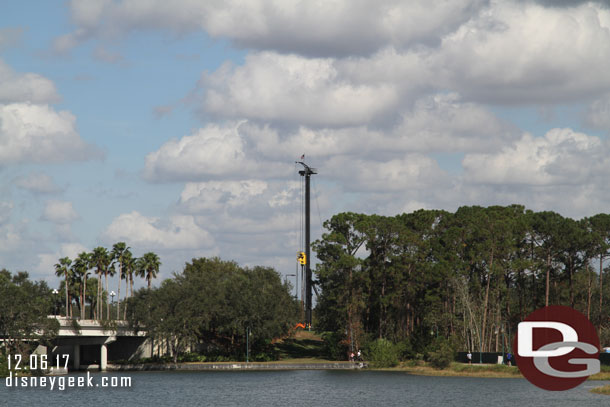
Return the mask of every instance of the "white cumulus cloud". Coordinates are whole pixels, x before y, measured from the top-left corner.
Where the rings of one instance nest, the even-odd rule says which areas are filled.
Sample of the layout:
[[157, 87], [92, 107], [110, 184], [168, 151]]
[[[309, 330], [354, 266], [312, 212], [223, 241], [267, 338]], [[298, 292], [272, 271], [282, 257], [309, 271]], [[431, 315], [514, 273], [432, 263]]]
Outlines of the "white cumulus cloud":
[[242, 181], [213, 181], [197, 183], [187, 183], [182, 191], [179, 204], [191, 212], [198, 212], [210, 210], [217, 210], [225, 208], [231, 208], [248, 204], [253, 197], [263, 194], [267, 188], [267, 183], [259, 180], [246, 180]]
[[48, 221], [58, 224], [68, 224], [80, 218], [77, 212], [74, 210], [72, 202], [66, 201], [54, 200], [47, 201], [43, 212], [42, 219]]
[[584, 96], [597, 95], [610, 87], [610, 77], [607, 73], [607, 62], [610, 58], [610, 10], [597, 3], [588, 3], [570, 7], [547, 7], [529, 2], [492, 2], [491, 7], [443, 39], [440, 50], [429, 59], [439, 74], [438, 79], [441, 85], [450, 87], [468, 98], [495, 103], [521, 104], [526, 103], [554, 103], [561, 101], [576, 100]]
[[358, 0], [310, 1], [289, 0], [207, 1], [177, 0], [170, 2], [159, 0], [125, 0], [121, 1], [95, 0], [82, 1], [72, 0], [69, 5], [75, 27], [74, 31], [56, 39], [55, 48], [60, 51], [65, 51], [93, 37], [114, 37], [134, 30], [157, 29], [180, 33], [202, 30], [217, 38], [229, 38], [240, 46], [258, 49], [270, 49], [282, 52], [316, 56], [365, 54], [374, 52], [388, 43], [400, 48], [416, 44], [436, 43], [445, 35], [466, 21], [482, 7], [487, 4], [487, 0], [436, 0], [420, 1], [380, 0], [376, 1]]
[[165, 220], [154, 217], [147, 217], [135, 211], [117, 216], [106, 229], [102, 236], [103, 240], [109, 242], [124, 241], [133, 247], [140, 247], [146, 250], [165, 249], [173, 249], [182, 250], [189, 249], [210, 248], [214, 243], [214, 239], [202, 225], [198, 224], [193, 216], [183, 215], [174, 215]]
[[64, 111], [57, 112], [47, 105], [37, 105], [26, 103], [13, 103], [6, 105], [0, 105], [0, 165], [28, 162], [45, 163], [60, 162], [68, 160], [81, 160], [93, 157], [99, 156], [99, 152], [84, 142], [78, 134], [75, 124], [76, 119], [70, 112]]
[[50, 80], [36, 73], [17, 73], [0, 59], [0, 104], [5, 103], [25, 102], [38, 103], [51, 103], [59, 100], [59, 96], [55, 87], [54, 83]]
[[205, 90], [204, 102], [205, 112], [231, 118], [238, 117], [285, 122], [293, 122], [316, 125], [351, 125], [369, 122], [395, 105], [398, 99], [395, 89], [388, 83], [368, 83], [351, 81], [349, 77], [339, 72], [332, 59], [310, 59], [295, 55], [284, 55], [268, 52], [249, 54], [243, 66], [225, 65], [212, 74], [204, 74], [201, 84]]
[[598, 138], [581, 133], [577, 133], [570, 129], [552, 129], [542, 137], [535, 137], [526, 133], [522, 138], [511, 145], [504, 147], [499, 152], [483, 154], [468, 154], [464, 157], [463, 166], [465, 171], [464, 178], [470, 182], [511, 185], [517, 184], [530, 185], [542, 185], [589, 184], [609, 170], [608, 145]]
[[14, 179], [15, 185], [21, 188], [37, 194], [51, 194], [61, 192], [62, 190], [54, 181], [52, 177], [47, 174], [43, 173], [32, 173], [27, 176], [21, 176]]
[[144, 170], [144, 177], [151, 181], [201, 181], [218, 178], [236, 177], [241, 180], [248, 174], [257, 174], [261, 176], [267, 174], [277, 173], [277, 165], [262, 162], [261, 158], [254, 154], [249, 154], [248, 138], [244, 134], [249, 128], [243, 126], [245, 122], [233, 122], [222, 125], [218, 124], [210, 124], [197, 130], [191, 135], [168, 141], [158, 150], [147, 155]]

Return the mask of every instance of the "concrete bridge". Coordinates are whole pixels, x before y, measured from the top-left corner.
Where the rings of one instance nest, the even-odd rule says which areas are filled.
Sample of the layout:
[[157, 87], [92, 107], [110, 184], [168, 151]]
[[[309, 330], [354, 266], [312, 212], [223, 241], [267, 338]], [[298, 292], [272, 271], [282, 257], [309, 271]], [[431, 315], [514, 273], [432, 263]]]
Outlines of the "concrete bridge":
[[130, 328], [127, 321], [115, 320], [101, 322], [96, 320], [84, 320], [55, 316], [48, 317], [58, 319], [60, 326], [57, 337], [53, 341], [53, 347], [46, 349], [48, 360], [56, 361], [58, 354], [63, 363], [63, 355], [69, 355], [69, 369], [76, 370], [98, 369], [104, 372], [107, 368], [108, 360], [129, 360], [135, 358], [152, 357], [152, 347], [145, 337], [146, 332], [140, 331], [136, 332]]

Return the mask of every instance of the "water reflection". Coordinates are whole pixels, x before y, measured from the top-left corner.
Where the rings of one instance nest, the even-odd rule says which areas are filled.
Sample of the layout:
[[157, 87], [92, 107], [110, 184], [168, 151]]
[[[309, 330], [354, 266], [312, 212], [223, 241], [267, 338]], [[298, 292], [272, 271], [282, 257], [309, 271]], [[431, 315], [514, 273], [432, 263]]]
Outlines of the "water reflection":
[[[104, 389], [100, 388], [55, 390], [22, 388], [7, 389], [4, 383], [0, 384], [0, 405], [15, 406], [47, 405], [130, 406], [202, 405], [225, 406], [245, 405], [254, 406], [309, 406], [313, 405], [336, 406], [478, 406], [493, 407], [522, 405], [528, 407], [543, 406], [609, 406], [610, 397], [591, 394], [588, 389], [605, 384], [601, 382], [588, 381], [575, 389], [563, 392], [550, 392], [538, 389], [523, 379], [463, 378], [414, 376], [399, 372], [345, 371], [276, 371], [250, 372], [151, 372], [109, 373], [105, 376], [132, 376], [132, 387], [127, 389]], [[100, 381], [103, 374], [94, 374], [95, 383]]]

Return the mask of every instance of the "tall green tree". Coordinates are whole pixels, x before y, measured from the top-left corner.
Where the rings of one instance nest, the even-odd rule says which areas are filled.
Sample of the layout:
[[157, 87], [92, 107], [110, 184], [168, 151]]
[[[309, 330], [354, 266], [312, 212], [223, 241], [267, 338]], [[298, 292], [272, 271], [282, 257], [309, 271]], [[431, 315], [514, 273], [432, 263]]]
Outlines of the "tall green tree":
[[545, 211], [541, 212], [528, 212], [533, 241], [541, 253], [539, 257], [544, 259], [546, 275], [545, 284], [545, 306], [549, 306], [550, 288], [551, 278], [555, 276], [553, 264], [555, 257], [561, 250], [561, 226], [564, 220], [562, 216], [552, 211]]
[[312, 246], [320, 262], [315, 269], [322, 292], [320, 297], [317, 318], [322, 329], [334, 331], [347, 331], [347, 337], [358, 344], [364, 332], [362, 325], [362, 316], [367, 304], [366, 297], [370, 291], [370, 287], [367, 274], [363, 267], [363, 259], [357, 255], [366, 243], [365, 225], [368, 216], [352, 213], [342, 213], [334, 216], [324, 223], [324, 228], [329, 232], [322, 234], [322, 239], [314, 242]]
[[101, 278], [103, 275], [106, 279], [106, 292], [107, 290], [107, 279], [108, 269], [112, 259], [107, 249], [103, 247], [96, 247], [91, 254], [91, 262], [94, 264], [98, 278], [97, 288], [98, 288], [96, 301], [97, 305], [97, 313], [99, 320], [103, 319], [103, 304], [102, 297], [103, 291]]
[[68, 257], [64, 257], [58, 260], [60, 261], [55, 265], [55, 274], [59, 277], [64, 277], [65, 289], [65, 307], [66, 317], [71, 317], [71, 310], [69, 296], [69, 282], [71, 279], [71, 266], [72, 260]]
[[91, 261], [91, 254], [86, 252], [81, 252], [72, 264], [71, 270], [74, 278], [74, 282], [79, 288], [79, 299], [80, 319], [86, 319], [86, 293], [87, 289], [86, 287], [88, 276], [90, 275]]
[[132, 296], [133, 292], [133, 278], [135, 273], [137, 269], [137, 258], [133, 257], [130, 252], [125, 255], [124, 261], [124, 268], [126, 285], [126, 289], [124, 307], [124, 314], [123, 319], [127, 319], [127, 310], [128, 304], [127, 300]]
[[598, 329], [601, 327], [603, 316], [603, 280], [604, 260], [610, 256], [610, 214], [598, 214], [586, 219], [592, 235], [592, 243], [593, 249], [599, 257], [599, 310], [597, 323]]
[[32, 344], [36, 341], [46, 344], [57, 335], [59, 324], [56, 319], [46, 317], [53, 313], [54, 301], [52, 291], [44, 281], [34, 282], [30, 280], [27, 272], [21, 272], [13, 274], [3, 268], [0, 272], [0, 337], [7, 354], [20, 354], [26, 357], [33, 349]]
[[138, 259], [137, 270], [137, 275], [147, 281], [147, 285], [149, 290], [151, 289], [152, 279], [156, 278], [161, 264], [160, 260], [158, 255], [153, 252], [148, 252]]
[[125, 278], [125, 267], [126, 261], [131, 255], [130, 249], [125, 242], [116, 242], [113, 246], [111, 254], [113, 261], [113, 265], [118, 266], [117, 275], [118, 273], [118, 282], [117, 305], [117, 319], [120, 319], [120, 294], [121, 280]]

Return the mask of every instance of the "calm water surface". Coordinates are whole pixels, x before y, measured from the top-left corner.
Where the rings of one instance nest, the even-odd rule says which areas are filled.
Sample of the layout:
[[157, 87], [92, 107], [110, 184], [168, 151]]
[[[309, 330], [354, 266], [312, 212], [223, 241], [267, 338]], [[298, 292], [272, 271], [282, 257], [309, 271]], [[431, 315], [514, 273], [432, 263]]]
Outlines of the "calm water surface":
[[524, 407], [547, 406], [610, 406], [610, 396], [602, 396], [589, 393], [590, 389], [606, 383], [589, 381], [575, 389], [563, 392], [550, 392], [538, 389], [523, 379], [489, 379], [415, 376], [399, 372], [343, 371], [264, 371], [260, 372], [141, 372], [93, 374], [94, 383], [98, 383], [103, 376], [111, 377], [128, 376], [132, 377], [132, 388], [120, 389], [93, 388], [87, 389], [67, 389], [63, 391], [27, 388], [6, 388], [4, 378], [0, 384], [0, 406], [135, 406], [342, 406], [457, 406], [482, 407], [519, 406]]

